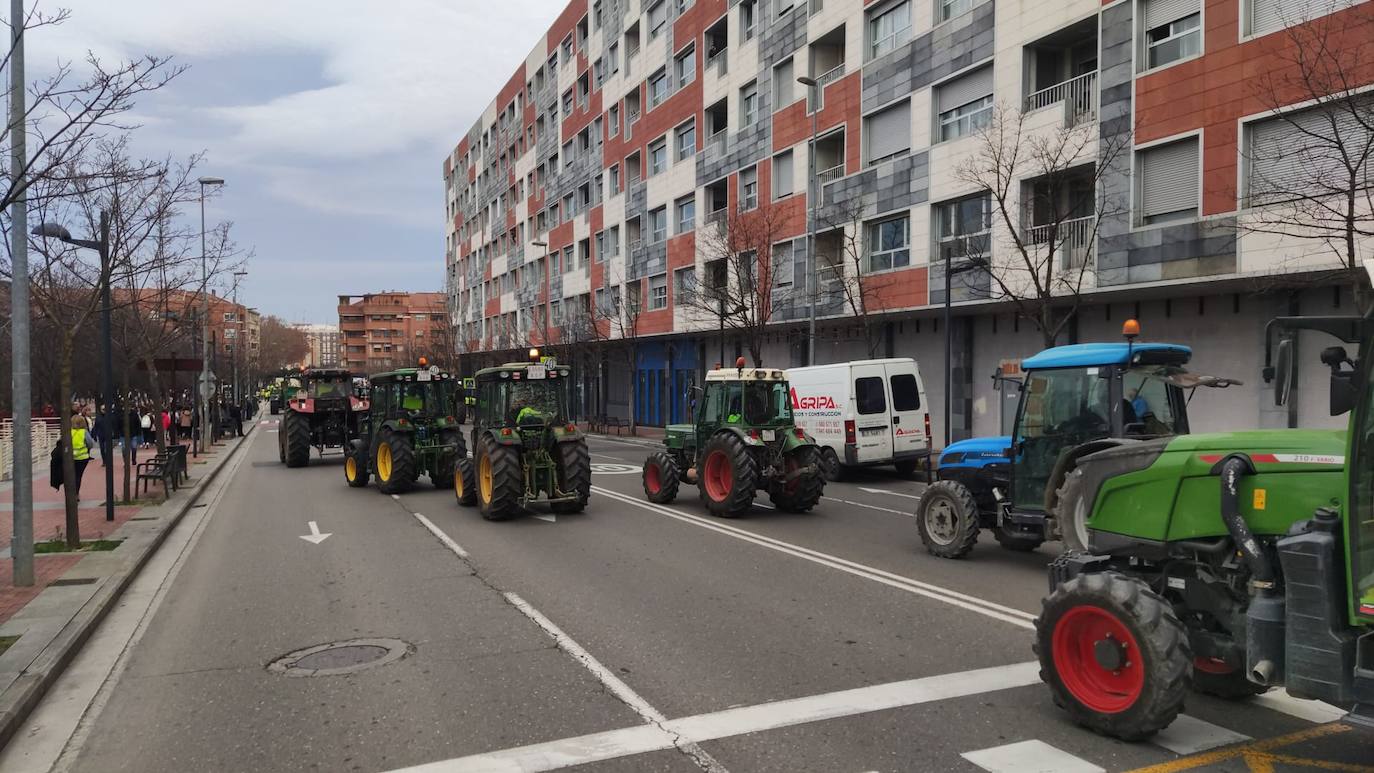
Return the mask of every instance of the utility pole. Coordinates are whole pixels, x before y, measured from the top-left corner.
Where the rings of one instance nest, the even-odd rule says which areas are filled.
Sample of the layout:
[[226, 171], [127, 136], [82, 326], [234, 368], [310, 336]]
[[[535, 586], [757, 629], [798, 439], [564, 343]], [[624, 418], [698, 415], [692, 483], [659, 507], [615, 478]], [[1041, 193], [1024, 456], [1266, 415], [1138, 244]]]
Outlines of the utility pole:
[[[104, 422], [102, 437], [110, 451], [114, 449], [113, 434], [115, 418], [114, 409], [114, 389], [112, 353], [111, 287], [113, 270], [111, 261], [109, 241], [110, 230], [109, 211], [102, 209], [99, 223], [98, 248], [101, 265], [102, 301], [101, 318], [102, 330], [103, 387], [105, 407], [105, 414], [97, 420]], [[107, 522], [114, 522], [114, 465], [107, 452], [103, 449], [101, 454], [105, 457], [105, 486], [106, 490], [105, 517]]]
[[807, 286], [809, 298], [807, 348], [806, 366], [815, 366], [816, 307], [819, 285], [816, 269], [815, 252], [815, 235], [819, 189], [816, 183], [816, 157], [817, 119], [820, 106], [820, 87], [817, 81], [807, 76], [802, 76], [796, 80], [811, 90], [808, 107], [811, 113], [811, 138], [808, 157], [807, 239], [808, 243], [807, 266]]
[[235, 341], [231, 356], [233, 367], [233, 404], [241, 404], [242, 397], [240, 392], [238, 358], [239, 352], [242, 347], [242, 335], [244, 331], [244, 324], [243, 315], [237, 302], [237, 291], [240, 278], [247, 275], [247, 271], [238, 271], [234, 273], [233, 294], [233, 303], [235, 318]]
[[11, 316], [13, 435], [13, 522], [11, 546], [13, 583], [16, 587], [34, 585], [32, 485], [32, 414], [31, 393], [29, 271], [27, 257], [28, 228], [25, 183], [26, 152], [25, 59], [23, 43], [25, 16], [23, 0], [10, 0], [11, 51], [10, 58], [10, 106], [11, 180], [18, 193], [11, 206]]
[[203, 317], [202, 322], [202, 365], [200, 391], [200, 399], [198, 403], [199, 419], [199, 448], [203, 453], [209, 448], [205, 440], [210, 436], [208, 431], [210, 388], [209, 377], [210, 373], [209, 320], [210, 311], [208, 277], [205, 214], [205, 189], [207, 185], [224, 185], [223, 178], [201, 177], [198, 181], [200, 188], [200, 212], [201, 216], [202, 268]]

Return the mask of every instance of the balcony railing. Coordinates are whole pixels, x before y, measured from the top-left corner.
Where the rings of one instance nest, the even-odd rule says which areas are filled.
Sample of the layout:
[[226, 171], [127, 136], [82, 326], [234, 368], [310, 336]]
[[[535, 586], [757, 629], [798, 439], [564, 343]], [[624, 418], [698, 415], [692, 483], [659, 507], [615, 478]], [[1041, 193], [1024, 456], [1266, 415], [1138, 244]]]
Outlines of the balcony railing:
[[1062, 82], [1036, 92], [1028, 96], [1025, 101], [1025, 108], [1027, 112], [1051, 106], [1060, 102], [1064, 103], [1066, 123], [1071, 126], [1083, 121], [1095, 118], [1097, 111], [1097, 72], [1093, 71]]
[[717, 77], [723, 77], [727, 75], [728, 71], [728, 48], [722, 48], [706, 60], [706, 69], [708, 70], [712, 67], [716, 67], [716, 73]]
[[825, 185], [840, 179], [845, 176], [845, 167], [843, 163], [839, 164], [816, 173], [816, 188], [818, 192], [818, 203], [823, 205], [826, 200], [825, 192]]
[[845, 63], [841, 62], [840, 64], [816, 78], [816, 85], [809, 96], [809, 110], [813, 112], [823, 108], [824, 100], [824, 88], [845, 75]]
[[1066, 220], [1056, 224], [1034, 225], [1026, 228], [1024, 238], [1028, 244], [1037, 245], [1054, 243], [1062, 256], [1062, 264], [1065, 269], [1080, 268], [1091, 252], [1095, 225], [1097, 218], [1095, 214], [1083, 217]]
[[702, 152], [704, 156], [707, 160], [714, 160], [725, 154], [728, 149], [728, 128], [723, 128], [708, 137]]

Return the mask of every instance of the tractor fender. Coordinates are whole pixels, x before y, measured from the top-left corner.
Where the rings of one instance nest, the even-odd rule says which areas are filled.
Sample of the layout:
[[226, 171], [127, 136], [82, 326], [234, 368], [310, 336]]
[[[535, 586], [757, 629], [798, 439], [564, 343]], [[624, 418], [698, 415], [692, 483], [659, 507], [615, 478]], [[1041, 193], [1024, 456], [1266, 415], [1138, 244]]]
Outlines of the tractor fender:
[[1054, 513], [1058, 504], [1058, 492], [1068, 474], [1078, 465], [1078, 461], [1083, 457], [1103, 450], [1137, 443], [1142, 441], [1124, 438], [1105, 438], [1088, 442], [1063, 452], [1054, 467], [1046, 485], [1044, 508], [1046, 513]]
[[302, 399], [292, 398], [288, 403], [288, 409], [300, 413], [314, 413], [313, 399], [309, 398]]
[[[733, 434], [738, 437], [745, 446], [750, 447], [760, 447], [766, 444], [760, 439], [755, 439], [750, 437], [747, 431], [741, 428], [732, 426], [718, 428], [711, 436], [713, 438], [722, 434]], [[705, 443], [701, 445], [704, 447]]]
[[[556, 426], [551, 429], [554, 443], [558, 444], [575, 443], [584, 441], [586, 436], [572, 424], [565, 426]], [[568, 430], [568, 426], [573, 426], [572, 430]]]
[[489, 439], [495, 444], [505, 446], [517, 446], [522, 445], [523, 441], [518, 432], [509, 429], [509, 434], [504, 434], [501, 430], [493, 429], [489, 429], [482, 432], [479, 437], [479, 443], [482, 438]]
[[784, 434], [782, 452], [787, 454], [804, 447], [818, 446], [813, 437], [802, 431], [800, 438], [795, 430], [783, 430]]
[[414, 432], [416, 428], [412, 423], [403, 419], [392, 419], [384, 422], [378, 427], [377, 432], [379, 434], [383, 431], [389, 430], [394, 433], [410, 434]]

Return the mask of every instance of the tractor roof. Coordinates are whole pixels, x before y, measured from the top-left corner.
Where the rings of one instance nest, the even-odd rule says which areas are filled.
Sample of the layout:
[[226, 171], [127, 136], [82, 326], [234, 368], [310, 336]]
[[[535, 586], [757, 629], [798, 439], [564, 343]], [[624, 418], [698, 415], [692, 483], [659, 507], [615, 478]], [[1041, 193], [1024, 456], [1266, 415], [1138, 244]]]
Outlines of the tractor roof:
[[351, 378], [352, 374], [349, 370], [341, 368], [312, 368], [305, 368], [301, 373], [300, 377], [307, 379], [346, 378]]
[[[480, 382], [497, 381], [504, 379], [510, 379], [515, 373], [524, 374], [531, 365], [540, 365], [540, 363], [520, 362], [511, 362], [500, 365], [479, 370], [476, 374], [476, 380]], [[570, 367], [565, 365], [546, 366], [546, 372], [551, 375], [556, 374], [553, 378], [566, 378], [570, 372]]]
[[783, 369], [771, 368], [723, 368], [707, 371], [705, 381], [751, 381], [780, 382], [786, 380], [786, 373]]
[[[405, 368], [371, 375], [368, 380], [374, 384], [380, 383], [422, 381], [448, 381], [455, 380], [453, 376], [446, 371], [416, 368]], [[423, 371], [429, 378], [422, 378], [418, 375]]]
[[1020, 366], [1025, 370], [1120, 365], [1126, 365], [1129, 357], [1136, 365], [1146, 361], [1150, 364], [1184, 364], [1191, 358], [1191, 348], [1182, 345], [1155, 343], [1089, 343], [1054, 347], [1043, 351], [1023, 361]]

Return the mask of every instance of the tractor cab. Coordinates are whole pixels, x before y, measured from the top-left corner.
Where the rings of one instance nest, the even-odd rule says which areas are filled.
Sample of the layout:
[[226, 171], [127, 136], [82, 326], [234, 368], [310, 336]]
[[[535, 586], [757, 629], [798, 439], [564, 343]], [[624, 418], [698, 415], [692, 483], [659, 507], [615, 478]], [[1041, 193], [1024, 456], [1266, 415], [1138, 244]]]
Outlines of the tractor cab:
[[301, 371], [299, 378], [300, 385], [293, 397], [289, 401], [290, 410], [306, 412], [333, 410], [343, 410], [345, 406], [354, 411], [367, 411], [366, 399], [359, 401], [354, 394], [352, 373], [345, 369], [331, 368], [306, 368]]
[[566, 366], [513, 362], [479, 371], [475, 379], [477, 425], [526, 431], [542, 431], [545, 427], [566, 425], [568, 421], [568, 415], [565, 383], [569, 377], [570, 369]]

